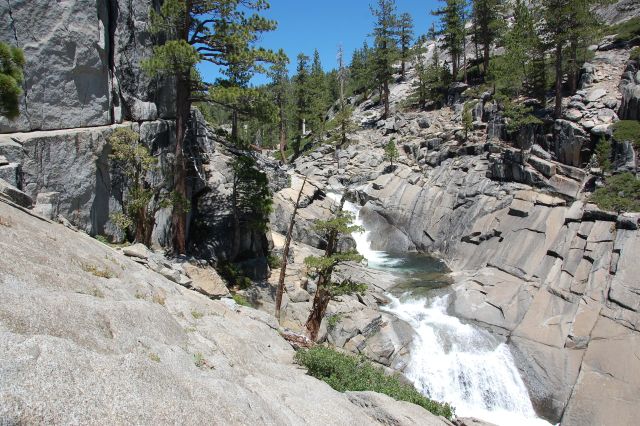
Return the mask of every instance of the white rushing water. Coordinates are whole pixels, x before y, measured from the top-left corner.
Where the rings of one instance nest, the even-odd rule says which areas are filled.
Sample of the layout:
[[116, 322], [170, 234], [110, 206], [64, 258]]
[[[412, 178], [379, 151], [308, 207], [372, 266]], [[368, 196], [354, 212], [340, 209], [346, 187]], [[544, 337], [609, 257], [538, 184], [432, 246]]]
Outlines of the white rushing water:
[[[405, 297], [401, 299], [391, 296], [392, 303], [384, 309], [411, 324], [416, 333], [411, 352], [411, 358], [404, 374], [426, 395], [432, 399], [449, 403], [454, 406], [458, 417], [476, 417], [500, 425], [549, 425], [549, 423], [536, 417], [526, 389], [507, 345], [488, 332], [475, 326], [463, 323], [457, 318], [447, 314], [448, 296], [437, 296], [430, 299], [423, 297]], [[385, 252], [373, 250], [368, 239], [369, 231], [352, 234], [358, 250], [368, 261], [371, 267], [392, 268], [401, 264], [403, 260], [391, 257]], [[359, 207], [346, 201], [343, 208], [356, 215], [355, 224], [363, 226], [359, 216]]]

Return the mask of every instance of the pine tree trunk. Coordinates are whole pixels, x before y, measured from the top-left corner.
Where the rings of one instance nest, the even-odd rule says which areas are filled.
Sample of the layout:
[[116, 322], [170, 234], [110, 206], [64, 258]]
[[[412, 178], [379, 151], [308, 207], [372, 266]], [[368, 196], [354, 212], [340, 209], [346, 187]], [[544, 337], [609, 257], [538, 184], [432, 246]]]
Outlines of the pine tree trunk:
[[561, 118], [562, 110], [562, 42], [557, 42], [555, 50], [555, 102], [554, 117], [557, 119]]
[[283, 163], [286, 164], [287, 162], [286, 155], [285, 150], [286, 152], [286, 132], [285, 117], [284, 108], [281, 102], [279, 108], [280, 115], [279, 124], [279, 147]]
[[483, 67], [485, 76], [488, 72], [490, 57], [490, 48], [489, 44], [484, 44], [483, 47]]
[[569, 93], [572, 95], [576, 93], [577, 89], [577, 80], [578, 76], [577, 61], [577, 43], [573, 40], [572, 40], [569, 47], [570, 51], [570, 66], [568, 75], [568, 79]]
[[320, 285], [320, 279], [318, 285], [318, 289], [316, 292], [310, 314], [305, 325], [309, 339], [313, 341], [317, 339], [322, 320], [326, 312], [326, 310], [331, 299], [329, 292], [324, 288], [324, 284]]
[[276, 292], [275, 309], [275, 316], [279, 323], [280, 321], [282, 300], [284, 289], [284, 282], [285, 278], [289, 251], [295, 219], [303, 191], [308, 177], [305, 176], [300, 190], [298, 194], [288, 229], [282, 256], [282, 261], [278, 284]]
[[[186, 175], [186, 168], [184, 154], [184, 145], [186, 134], [186, 129], [189, 118], [190, 110], [190, 84], [187, 79], [178, 77], [176, 85], [176, 143], [174, 171], [174, 191], [181, 200], [187, 200]], [[172, 215], [173, 235], [173, 249], [176, 254], [186, 254], [186, 215], [181, 205], [174, 206]]]
[[387, 81], [385, 81], [383, 85], [383, 91], [384, 111], [384, 119], [388, 118], [390, 110], [389, 101], [390, 94], [389, 91], [389, 85]]
[[239, 131], [238, 126], [238, 120], [239, 120], [238, 116], [238, 112], [234, 109], [233, 111], [232, 109], [232, 128], [231, 139], [234, 144], [238, 142], [239, 140], [238, 135]]
[[233, 231], [232, 248], [231, 246], [230, 260], [235, 261], [239, 254], [240, 250], [240, 241], [241, 237], [240, 222], [240, 213], [238, 207], [238, 190], [237, 188], [239, 183], [236, 175], [235, 174], [233, 179], [232, 198], [232, 209]]

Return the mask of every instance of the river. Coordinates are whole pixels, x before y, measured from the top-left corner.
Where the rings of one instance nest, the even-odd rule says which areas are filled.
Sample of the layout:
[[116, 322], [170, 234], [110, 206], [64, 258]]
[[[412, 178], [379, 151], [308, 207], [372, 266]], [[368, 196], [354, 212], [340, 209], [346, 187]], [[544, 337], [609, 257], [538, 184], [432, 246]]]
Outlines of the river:
[[[353, 234], [357, 249], [367, 260], [371, 268], [384, 269], [399, 275], [400, 283], [388, 295], [392, 302], [383, 308], [411, 325], [416, 334], [410, 353], [410, 360], [404, 372], [421, 392], [432, 399], [449, 403], [454, 406], [458, 417], [474, 417], [500, 425], [549, 425], [549, 423], [537, 417], [534, 411], [526, 388], [512, 358], [509, 348], [504, 339], [472, 324], [466, 323], [447, 313], [451, 289], [446, 266], [432, 257], [410, 254], [395, 256], [384, 252], [372, 250], [368, 238], [369, 231]], [[345, 201], [344, 209], [353, 213], [356, 217], [355, 224], [363, 225], [358, 216], [360, 207]]]

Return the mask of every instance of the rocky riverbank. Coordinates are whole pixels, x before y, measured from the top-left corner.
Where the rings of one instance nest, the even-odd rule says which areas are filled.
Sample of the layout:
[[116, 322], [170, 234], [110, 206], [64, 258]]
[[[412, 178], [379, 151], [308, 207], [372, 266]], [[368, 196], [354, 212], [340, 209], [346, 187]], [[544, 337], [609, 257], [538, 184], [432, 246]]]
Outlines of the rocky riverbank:
[[[633, 262], [640, 245], [639, 214], [618, 214], [601, 210], [589, 202], [586, 191], [595, 177], [585, 167], [593, 138], [607, 133], [618, 117], [614, 110], [628, 115], [629, 97], [619, 89], [620, 75], [609, 75], [611, 70], [621, 73], [635, 64], [625, 65], [628, 50], [600, 52], [585, 72], [582, 93], [565, 101], [583, 113], [551, 124], [551, 134], [534, 128], [522, 148], [500, 141], [502, 122], [488, 97], [477, 100], [473, 134], [465, 141], [460, 128], [460, 103], [436, 112], [400, 113], [385, 121], [378, 121], [380, 109], [365, 103], [355, 112], [359, 120], [370, 128], [355, 133], [352, 144], [339, 152], [329, 146], [320, 147], [296, 161], [294, 170], [314, 180], [314, 191], [343, 191], [362, 205], [361, 218], [371, 232], [372, 248], [395, 252], [420, 251], [434, 254], [444, 259], [453, 271], [455, 295], [450, 308], [456, 316], [475, 322], [507, 338], [538, 413], [549, 420], [565, 424], [604, 423], [614, 415], [622, 423], [633, 423], [640, 386], [638, 353], [640, 340], [637, 269]], [[324, 217], [327, 201], [316, 197], [302, 209], [296, 238], [312, 245], [316, 243], [309, 231], [310, 218]], [[383, 160], [383, 146], [394, 138], [403, 154], [392, 170]], [[276, 217], [271, 221], [275, 229], [285, 229], [287, 201], [276, 196]], [[404, 94], [403, 82], [392, 89], [392, 100], [398, 103]], [[637, 169], [635, 152], [626, 166]], [[603, 385], [612, 392], [601, 392]], [[624, 81], [620, 89], [632, 84]]]

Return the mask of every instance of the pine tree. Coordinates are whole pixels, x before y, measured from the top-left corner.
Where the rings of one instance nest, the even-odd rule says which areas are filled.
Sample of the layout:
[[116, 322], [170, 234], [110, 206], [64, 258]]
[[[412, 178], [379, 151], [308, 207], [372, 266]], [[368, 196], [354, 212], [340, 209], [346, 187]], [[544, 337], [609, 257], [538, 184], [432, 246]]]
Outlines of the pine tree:
[[329, 104], [328, 93], [327, 80], [321, 64], [320, 55], [317, 49], [314, 51], [313, 60], [311, 66], [311, 70], [308, 82], [309, 86], [308, 91], [310, 95], [310, 112], [308, 124], [309, 128], [316, 140], [322, 140], [325, 127], [325, 118]]
[[549, 45], [554, 51], [555, 97], [554, 117], [560, 119], [562, 112], [563, 61], [564, 45], [567, 41], [571, 32], [573, 0], [541, 0], [542, 10], [544, 36]]
[[380, 91], [380, 95], [381, 101], [384, 106], [384, 111], [383, 118], [388, 118], [390, 110], [390, 95], [389, 84], [393, 78], [393, 65], [397, 57], [397, 22], [395, 0], [378, 0], [378, 9], [370, 8], [376, 20], [373, 34], [375, 39], [375, 49], [373, 55], [373, 72]]
[[310, 107], [309, 76], [309, 67], [308, 65], [309, 57], [301, 53], [297, 56], [297, 72], [294, 78], [295, 104], [295, 108], [294, 115], [297, 126], [294, 139], [292, 144], [294, 152], [294, 159], [299, 157], [302, 141], [306, 135], [306, 121], [309, 117], [311, 112]]
[[262, 171], [258, 169], [256, 161], [251, 155], [240, 155], [235, 158], [232, 164], [233, 173], [231, 202], [232, 206], [233, 232], [233, 243], [230, 255], [230, 261], [237, 261], [240, 255], [240, 244], [242, 240], [242, 235], [248, 233], [245, 231], [253, 231], [265, 233], [272, 204], [272, 195], [269, 188], [267, 175]]
[[21, 86], [23, 81], [23, 70], [25, 63], [24, 55], [22, 50], [16, 47], [12, 47], [0, 41], [0, 115], [12, 119], [18, 117], [19, 113], [19, 97], [22, 92]]
[[287, 159], [285, 154], [287, 141], [287, 109], [289, 93], [289, 80], [287, 66], [290, 61], [282, 49], [278, 53], [278, 60], [272, 66], [269, 73], [272, 81], [271, 88], [278, 111], [279, 148], [282, 161], [286, 163]]
[[502, 15], [504, 7], [504, 0], [473, 0], [472, 7], [473, 38], [476, 45], [482, 45], [482, 55], [483, 71], [486, 75], [489, 69], [490, 51], [491, 47], [499, 37], [504, 27], [504, 21]]
[[465, 30], [464, 25], [464, 10], [466, 5], [465, 0], [440, 0], [445, 2], [445, 6], [441, 9], [432, 12], [434, 16], [440, 17], [440, 29], [437, 35], [443, 35], [443, 43], [451, 58], [452, 64], [451, 68], [453, 80], [456, 81], [460, 65], [460, 59], [463, 54]]
[[350, 68], [351, 79], [350, 80], [350, 91], [354, 93], [362, 93], [364, 99], [368, 98], [369, 93], [373, 77], [372, 52], [367, 43], [364, 42], [363, 47], [354, 51]]
[[327, 240], [324, 256], [310, 256], [305, 259], [305, 263], [317, 276], [317, 289], [314, 297], [311, 311], [305, 325], [310, 339], [316, 340], [321, 323], [329, 303], [334, 298], [344, 294], [361, 293], [365, 290], [366, 286], [350, 281], [336, 282], [332, 281], [332, 274], [336, 266], [345, 262], [362, 260], [362, 256], [355, 251], [339, 252], [338, 245], [340, 236], [362, 231], [362, 227], [351, 225], [354, 219], [352, 214], [342, 210], [342, 202], [340, 209], [331, 219], [323, 221], [317, 221], [314, 226], [315, 230]]
[[399, 40], [400, 49], [401, 69], [401, 75], [404, 80], [406, 72], [406, 62], [409, 60], [411, 51], [410, 52], [411, 43], [413, 40], [413, 34], [414, 24], [411, 15], [407, 13], [403, 13], [398, 20]]
[[523, 0], [518, 0], [514, 6], [514, 24], [511, 29], [503, 34], [501, 43], [505, 48], [505, 53], [493, 58], [488, 77], [494, 84], [494, 89], [498, 97], [511, 98], [524, 94], [534, 96], [544, 103], [546, 95], [547, 82], [546, 73], [546, 45], [537, 33], [540, 19], [535, 8], [530, 8]]
[[171, 207], [174, 201], [173, 194], [162, 191], [164, 182], [154, 182], [147, 178], [157, 167], [157, 159], [151, 155], [148, 148], [141, 143], [139, 134], [128, 128], [117, 128], [108, 139], [111, 149], [109, 157], [113, 168], [119, 172], [120, 184], [124, 192], [123, 197], [123, 211], [111, 214], [111, 220], [124, 232], [134, 232], [134, 241], [150, 246], [153, 228], [155, 224], [155, 215], [160, 209]]
[[[339, 162], [339, 151], [349, 142], [348, 135], [354, 132], [357, 128], [352, 120], [353, 109], [347, 104], [346, 100], [345, 87], [347, 83], [347, 69], [344, 65], [344, 57], [342, 47], [340, 47], [338, 53], [338, 66], [339, 68], [337, 73], [339, 85], [339, 101], [338, 105], [339, 109], [332, 122], [333, 126], [330, 133], [332, 141], [336, 142], [336, 157]], [[338, 170], [341, 165], [338, 162]]]
[[[174, 165], [174, 189], [181, 198], [187, 199], [186, 173], [186, 162], [184, 156], [184, 143], [191, 105], [194, 100], [205, 100], [207, 85], [203, 84], [195, 67], [201, 61], [206, 61], [225, 68], [226, 82], [223, 88], [231, 91], [224, 99], [239, 99], [240, 89], [245, 88], [251, 73], [261, 70], [256, 63], [273, 60], [273, 52], [255, 47], [259, 34], [275, 29], [276, 23], [256, 14], [246, 15], [251, 11], [259, 12], [268, 8], [269, 4], [263, 0], [250, 1], [234, 0], [165, 0], [158, 12], [152, 9], [150, 30], [163, 42], [154, 48], [152, 56], [142, 64], [151, 77], [172, 77], [174, 81], [176, 109], [176, 143]], [[174, 206], [173, 219], [173, 250], [178, 253], [184, 253], [186, 248], [186, 212], [179, 208], [183, 203]], [[237, 137], [237, 109], [232, 109], [234, 128]]]
[[393, 170], [393, 162], [399, 157], [399, 153], [396, 146], [395, 140], [393, 138], [385, 145], [384, 150], [384, 155], [385, 159], [389, 161], [391, 170]]

